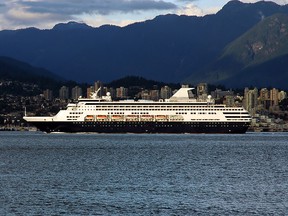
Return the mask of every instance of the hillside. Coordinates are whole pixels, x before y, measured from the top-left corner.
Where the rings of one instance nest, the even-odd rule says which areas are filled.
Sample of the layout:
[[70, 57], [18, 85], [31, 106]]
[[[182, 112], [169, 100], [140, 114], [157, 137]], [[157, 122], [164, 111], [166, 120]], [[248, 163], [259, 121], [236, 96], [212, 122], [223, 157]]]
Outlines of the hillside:
[[57, 75], [47, 70], [42, 68], [34, 67], [31, 65], [27, 63], [19, 61], [15, 59], [3, 56], [0, 56], [0, 75], [1, 79], [11, 79], [21, 81], [31, 81], [35, 82], [34, 78], [41, 79], [39, 78], [44, 78], [57, 79], [64, 80], [64, 79]]
[[[71, 89], [77, 85], [83, 88], [84, 95], [86, 90], [89, 85], [93, 85], [93, 82], [87, 84], [85, 83], [78, 83], [71, 81], [67, 81], [48, 71], [44, 69], [34, 67], [28, 64], [11, 58], [5, 57], [0, 57], [0, 95], [8, 95], [6, 94], [21, 96], [34, 96], [43, 93], [43, 90], [48, 89], [53, 90], [55, 96], [58, 96], [58, 92], [61, 86], [65, 85]], [[168, 83], [160, 82], [152, 80], [148, 80], [142, 77], [134, 76], [128, 76], [120, 79], [111, 81], [112, 82], [104, 84], [109, 87], [116, 88], [122, 86], [130, 89], [128, 90], [130, 91], [134, 89], [136, 90], [147, 89], [145, 88], [152, 89], [155, 85], [158, 88], [163, 86], [168, 85], [173, 88], [179, 88], [179, 84], [172, 83]]]
[[169, 15], [159, 16], [154, 19], [120, 28], [120, 27], [107, 25], [97, 28], [93, 28], [86, 25], [72, 22], [65, 24], [57, 24], [52, 30], [41, 30], [33, 28], [11, 31], [0, 31], [0, 55], [12, 57], [36, 66], [41, 67], [53, 72], [62, 77], [80, 82], [86, 82], [90, 83], [96, 80], [107, 82], [129, 75], [138, 76], [165, 82], [180, 82], [200, 71], [216, 58], [228, 44], [246, 32], [263, 18], [279, 12], [288, 14], [288, 7], [262, 1], [254, 4], [247, 4], [236, 1], [232, 1], [227, 4], [216, 14], [202, 17]]
[[[34, 67], [29, 64], [10, 58], [1, 56], [0, 59], [0, 77], [1, 87], [0, 85], [1, 94], [9, 94], [28, 95], [32, 95], [36, 93], [40, 93], [43, 89], [48, 88], [54, 88], [60, 85], [60, 83], [64, 81], [64, 79], [42, 68], [38, 68]], [[9, 81], [7, 85], [6, 81]], [[12, 81], [12, 83], [9, 82]]]
[[121, 86], [128, 88], [134, 87], [146, 89], [153, 89], [156, 85], [157, 87], [157, 88], [165, 86], [168, 86], [174, 89], [178, 89], [180, 85], [181, 84], [171, 83], [166, 83], [153, 80], [148, 80], [142, 77], [134, 76], [127, 76], [117, 80], [113, 80], [113, 81], [107, 84], [110, 87], [117, 88]]
[[237, 39], [228, 45], [224, 50], [222, 55], [214, 62], [194, 76], [189, 79], [199, 82], [205, 79], [207, 82], [217, 84], [225, 84], [228, 86], [238, 86], [242, 87], [251, 85], [262, 86], [272, 85], [280, 87], [285, 87], [288, 74], [288, 63], [287, 59], [288, 53], [288, 15], [284, 14], [276, 14], [266, 18], [254, 27]]

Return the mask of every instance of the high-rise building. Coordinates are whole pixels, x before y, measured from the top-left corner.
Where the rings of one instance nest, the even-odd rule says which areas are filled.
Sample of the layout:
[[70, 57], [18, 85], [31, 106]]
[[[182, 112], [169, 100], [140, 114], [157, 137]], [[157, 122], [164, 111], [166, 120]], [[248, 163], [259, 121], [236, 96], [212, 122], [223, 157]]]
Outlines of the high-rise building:
[[211, 92], [211, 96], [216, 99], [220, 99], [227, 96], [232, 96], [234, 95], [234, 91], [228, 90], [229, 91], [224, 91], [221, 89], [217, 89], [216, 87], [216, 90], [212, 91]]
[[255, 88], [252, 90], [247, 89], [249, 88], [245, 88], [244, 93], [244, 107], [252, 116], [256, 114], [258, 102], [258, 90], [259, 89]]
[[76, 87], [72, 88], [72, 99], [79, 99], [77, 98], [82, 97], [82, 88], [78, 87], [80, 86], [74, 86]]
[[235, 101], [234, 96], [228, 95], [226, 96], [225, 97], [225, 102], [226, 106], [232, 107], [235, 106]]
[[208, 87], [207, 83], [201, 83], [197, 85], [197, 93], [198, 97], [202, 95], [207, 95], [208, 93]]
[[118, 88], [116, 88], [116, 97], [119, 98], [127, 98], [128, 96], [128, 88], [120, 87]]
[[278, 89], [273, 88], [273, 89], [270, 90], [270, 96], [271, 106], [278, 106], [279, 103], [278, 98], [278, 93], [279, 93]]
[[259, 99], [264, 101], [265, 100], [269, 100], [269, 95], [270, 97], [269, 92], [270, 91], [266, 88], [262, 88], [259, 93]]
[[91, 86], [87, 88], [87, 96], [85, 97], [90, 98], [91, 98], [92, 95], [95, 91], [94, 86]]
[[151, 100], [158, 101], [159, 99], [159, 90], [157, 89], [153, 89], [155, 90], [151, 90], [150, 93]]
[[53, 98], [53, 94], [52, 90], [48, 89], [47, 89], [43, 91], [43, 93], [45, 100], [52, 100]]
[[62, 99], [69, 99], [69, 88], [65, 86], [62, 86], [59, 91], [59, 98]]
[[163, 99], [167, 99], [171, 97], [172, 95], [172, 89], [170, 87], [166, 86], [165, 86], [161, 88], [160, 93], [160, 97]]
[[149, 90], [145, 89], [146, 90], [142, 90], [141, 93], [141, 98], [144, 100], [150, 100], [151, 99], [150, 92]]
[[259, 93], [259, 102], [263, 109], [267, 110], [268, 108], [269, 110], [270, 104], [270, 93], [268, 89], [266, 88], [262, 88]]
[[144, 89], [146, 90], [142, 90], [141, 93], [141, 98], [145, 100], [149, 100], [158, 101], [159, 99], [159, 90], [155, 89], [154, 90], [150, 90]]

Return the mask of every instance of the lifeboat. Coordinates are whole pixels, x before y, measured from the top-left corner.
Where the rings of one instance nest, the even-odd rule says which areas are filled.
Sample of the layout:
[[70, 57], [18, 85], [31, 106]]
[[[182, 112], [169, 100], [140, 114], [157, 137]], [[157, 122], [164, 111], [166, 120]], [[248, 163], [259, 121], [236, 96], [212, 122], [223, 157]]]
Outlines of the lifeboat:
[[139, 119], [137, 115], [127, 115], [126, 118], [127, 121], [137, 121]]
[[95, 117], [94, 115], [88, 115], [85, 117], [85, 121], [94, 121]]
[[183, 121], [184, 119], [182, 115], [170, 115], [169, 118], [171, 121]]
[[96, 117], [97, 121], [107, 121], [108, 119], [108, 115], [97, 115]]
[[156, 115], [156, 117], [154, 118], [159, 119], [167, 119], [167, 116], [165, 115]]
[[97, 115], [97, 119], [107, 119], [109, 117], [106, 115]]
[[152, 121], [154, 119], [154, 115], [141, 115], [141, 120], [146, 121]]
[[166, 121], [167, 119], [167, 115], [156, 115], [155, 118], [157, 121]]
[[112, 115], [111, 118], [112, 120], [117, 121], [121, 121], [125, 118], [124, 117], [123, 115]]

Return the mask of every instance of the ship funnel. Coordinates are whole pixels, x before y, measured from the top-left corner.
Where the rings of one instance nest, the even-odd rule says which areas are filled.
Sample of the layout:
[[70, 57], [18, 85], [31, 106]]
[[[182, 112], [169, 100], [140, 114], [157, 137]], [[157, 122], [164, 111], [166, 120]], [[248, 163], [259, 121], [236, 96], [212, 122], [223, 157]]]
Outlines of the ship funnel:
[[191, 90], [195, 89], [193, 88], [181, 88], [168, 100], [171, 101], [188, 101], [190, 100]]

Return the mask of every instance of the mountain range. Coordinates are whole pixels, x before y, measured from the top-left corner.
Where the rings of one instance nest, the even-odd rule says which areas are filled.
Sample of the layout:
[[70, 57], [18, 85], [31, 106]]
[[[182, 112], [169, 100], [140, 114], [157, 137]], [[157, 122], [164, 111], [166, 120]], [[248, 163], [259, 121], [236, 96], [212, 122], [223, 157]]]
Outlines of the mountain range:
[[200, 82], [207, 82], [211, 84], [222, 84], [233, 87], [241, 87], [255, 85], [260, 87], [265, 85], [285, 88], [288, 76], [288, 39], [287, 34], [288, 18], [288, 5], [281, 6], [271, 2], [243, 3], [239, 1], [229, 1], [218, 13], [201, 17], [191, 16], [163, 15], [147, 21], [133, 24], [123, 27], [105, 25], [98, 28], [94, 28], [83, 23], [70, 22], [57, 24], [53, 29], [43, 30], [32, 28], [0, 31], [0, 55], [11, 57], [48, 70], [66, 79], [70, 79], [75, 81], [92, 83], [96, 80], [107, 82], [129, 75], [138, 76], [165, 82], [176, 82], [196, 84]]
[[221, 55], [215, 60], [189, 78], [188, 81], [193, 79], [199, 82], [203, 81], [216, 84], [224, 84], [227, 86], [243, 86], [247, 85], [263, 87], [264, 86], [279, 86], [283, 88], [287, 88], [286, 82], [288, 79], [288, 15], [284, 14], [275, 14], [265, 19], [257, 24], [241, 36], [226, 46]]

